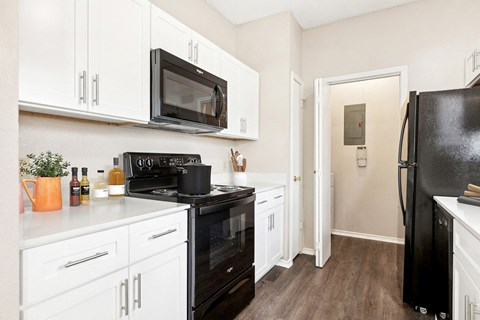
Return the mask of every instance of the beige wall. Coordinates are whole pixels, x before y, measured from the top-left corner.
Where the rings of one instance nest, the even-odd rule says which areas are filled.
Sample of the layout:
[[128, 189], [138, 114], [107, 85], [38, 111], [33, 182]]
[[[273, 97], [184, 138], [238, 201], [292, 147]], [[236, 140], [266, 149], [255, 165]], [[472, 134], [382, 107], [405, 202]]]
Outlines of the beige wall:
[[151, 0], [152, 3], [156, 5], [169, 14], [209, 40], [213, 42], [224, 50], [235, 56], [236, 49], [235, 34], [237, 28], [216, 11], [206, 4], [206, 0]]
[[424, 0], [388, 10], [354, 18], [323, 27], [303, 31], [302, 73], [306, 86], [307, 103], [304, 112], [304, 169], [305, 239], [305, 247], [313, 248], [313, 132], [314, 128], [313, 82], [315, 78], [336, 76], [403, 65], [408, 65], [408, 85], [410, 90], [437, 90], [462, 87], [464, 74], [463, 67], [464, 58], [480, 37], [478, 26], [480, 19], [480, 0]]
[[1, 132], [0, 137], [0, 168], [2, 168], [2, 183], [0, 187], [0, 201], [1, 205], [0, 218], [0, 242], [1, 246], [0, 281], [0, 319], [11, 320], [19, 318], [19, 282], [18, 227], [18, 115], [17, 106], [18, 74], [18, 0], [3, 0], [0, 5], [0, 108], [1, 112], [0, 123]]
[[[280, 172], [288, 175], [290, 163], [290, 78], [291, 70], [301, 76], [301, 51], [302, 31], [297, 22], [289, 12], [283, 12], [275, 15], [239, 26], [237, 32], [237, 57], [245, 63], [260, 73], [260, 112], [259, 117], [260, 129], [259, 133], [260, 139], [254, 142], [248, 141], [238, 141], [237, 146], [244, 154], [248, 154], [250, 170], [254, 172]], [[284, 223], [284, 259], [288, 260], [290, 256], [288, 245], [289, 241], [289, 207], [288, 196], [289, 180], [287, 177], [286, 197]]]
[[[397, 211], [398, 195], [396, 187], [397, 171], [396, 167], [397, 157], [397, 141], [400, 130], [399, 126], [400, 110], [398, 103], [399, 99], [399, 77], [386, 78], [335, 85], [331, 87], [331, 168], [335, 176], [334, 209], [334, 229], [354, 232], [392, 237], [397, 237]], [[357, 146], [344, 145], [344, 105], [366, 103], [366, 125], [367, 167], [358, 167], [356, 161], [356, 154]]]

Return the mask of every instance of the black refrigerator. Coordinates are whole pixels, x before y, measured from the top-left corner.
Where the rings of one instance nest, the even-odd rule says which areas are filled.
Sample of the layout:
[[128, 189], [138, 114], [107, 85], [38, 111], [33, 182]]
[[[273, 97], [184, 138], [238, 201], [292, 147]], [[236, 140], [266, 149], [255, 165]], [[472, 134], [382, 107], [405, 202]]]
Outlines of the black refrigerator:
[[[422, 311], [436, 311], [436, 296], [449, 293], [436, 292], [436, 281], [445, 281], [444, 277], [436, 279], [433, 247], [434, 229], [434, 205], [433, 196], [461, 196], [469, 183], [480, 183], [480, 88], [463, 89], [433, 92], [410, 92], [408, 107], [403, 121], [398, 156], [399, 195], [405, 228], [405, 239], [403, 281], [403, 301]], [[406, 170], [406, 197], [402, 191], [402, 170]], [[406, 144], [408, 157], [402, 159], [403, 148]], [[403, 138], [408, 139], [408, 143], [404, 144]]]

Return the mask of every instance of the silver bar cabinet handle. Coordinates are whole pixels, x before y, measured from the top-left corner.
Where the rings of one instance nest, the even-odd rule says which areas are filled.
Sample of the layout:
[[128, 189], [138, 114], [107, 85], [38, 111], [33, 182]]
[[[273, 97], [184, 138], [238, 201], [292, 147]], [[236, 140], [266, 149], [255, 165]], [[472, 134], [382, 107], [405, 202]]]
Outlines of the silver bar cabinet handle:
[[275, 229], [275, 221], [274, 217], [275, 217], [273, 213], [272, 216], [272, 230]]
[[67, 268], [83, 263], [88, 261], [92, 260], [108, 255], [109, 252], [107, 251], [103, 252], [99, 252], [91, 256], [90, 256], [80, 259], [74, 261], [70, 261], [65, 264], [64, 267]]
[[81, 88], [80, 93], [80, 103], [86, 103], [86, 82], [87, 80], [86, 71], [83, 71], [81, 75], [80, 76], [80, 84]]
[[175, 227], [174, 229], [170, 229], [164, 232], [157, 234], [152, 235], [151, 238], [151, 239], [155, 239], [166, 235], [177, 231], [177, 230]]
[[268, 200], [264, 200], [260, 202], [257, 204], [260, 205], [268, 202]]
[[480, 69], [480, 51], [476, 51], [475, 50], [473, 59], [474, 63], [474, 70], [472, 71], [476, 71], [479, 67]]
[[198, 43], [196, 43], [194, 49], [195, 47], [195, 58], [194, 63], [197, 64], [198, 64], [198, 60], [199, 52], [198, 52], [199, 50]]
[[96, 104], [99, 105], [99, 76], [100, 75], [96, 74]]
[[94, 94], [92, 99], [94, 104], [99, 105], [99, 76], [100, 75], [96, 74], [92, 82], [93, 84], [93, 90]]
[[193, 42], [191, 39], [188, 44], [188, 60], [191, 61], [192, 59], [192, 50]]
[[[133, 300], [134, 305], [137, 304], [139, 310], [141, 307], [142, 302], [142, 298], [141, 279], [141, 273], [140, 273], [135, 276], [134, 279], [134, 283], [137, 282], [137, 294], [136, 299], [134, 296], [134, 302]], [[134, 292], [135, 294], [135, 289]]]
[[125, 300], [125, 305], [121, 305], [121, 312], [123, 311], [125, 314], [125, 316], [128, 316], [129, 312], [129, 304], [128, 283], [128, 279], [125, 279], [121, 284], [121, 288], [125, 287], [124, 296]]
[[278, 199], [284, 196], [282, 195], [277, 195], [279, 196], [275, 196], [274, 199]]

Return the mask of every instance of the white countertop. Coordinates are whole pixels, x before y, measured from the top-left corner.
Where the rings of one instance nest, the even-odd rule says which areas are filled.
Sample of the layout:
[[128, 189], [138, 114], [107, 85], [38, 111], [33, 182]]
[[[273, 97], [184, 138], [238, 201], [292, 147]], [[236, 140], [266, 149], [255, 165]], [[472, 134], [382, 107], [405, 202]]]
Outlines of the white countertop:
[[26, 212], [20, 215], [20, 242], [19, 246], [21, 250], [82, 235], [100, 231], [129, 224], [188, 209], [189, 205], [170, 202], [125, 197], [118, 199], [112, 199], [101, 201], [90, 201], [90, 205], [83, 205], [76, 207], [64, 206], [61, 211], [47, 212]]
[[262, 182], [258, 183], [248, 183], [246, 184], [250, 187], [254, 187], [255, 189], [255, 193], [259, 193], [264, 192], [271, 190], [273, 190], [282, 187], [286, 187], [282, 184], [276, 183], [267, 183]]
[[456, 221], [460, 223], [468, 230], [478, 239], [480, 240], [480, 207], [461, 203], [458, 202], [456, 197], [434, 196], [434, 200], [443, 208], [454, 217]]

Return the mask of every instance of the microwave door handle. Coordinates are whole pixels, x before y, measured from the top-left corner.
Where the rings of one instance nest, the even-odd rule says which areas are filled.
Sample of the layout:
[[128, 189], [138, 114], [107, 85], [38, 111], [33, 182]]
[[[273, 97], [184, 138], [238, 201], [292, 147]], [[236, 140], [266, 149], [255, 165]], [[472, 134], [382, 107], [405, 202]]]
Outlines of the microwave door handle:
[[214, 85], [216, 86], [213, 88], [211, 101], [212, 105], [212, 108], [213, 116], [217, 117], [217, 106], [216, 101], [217, 91], [218, 85]]
[[217, 91], [219, 93], [220, 103], [220, 109], [218, 113], [216, 113], [216, 119], [219, 120], [223, 111], [225, 104], [225, 96], [220, 86], [216, 85]]

